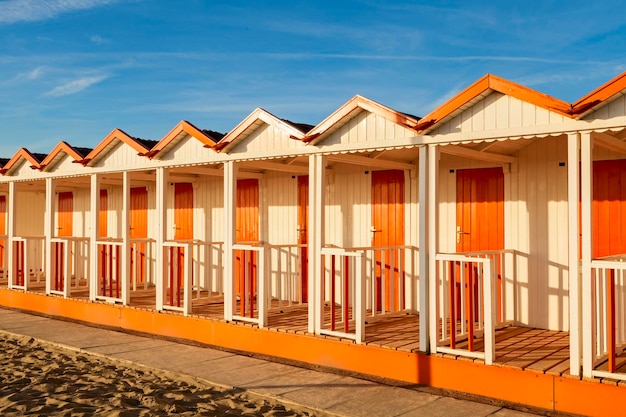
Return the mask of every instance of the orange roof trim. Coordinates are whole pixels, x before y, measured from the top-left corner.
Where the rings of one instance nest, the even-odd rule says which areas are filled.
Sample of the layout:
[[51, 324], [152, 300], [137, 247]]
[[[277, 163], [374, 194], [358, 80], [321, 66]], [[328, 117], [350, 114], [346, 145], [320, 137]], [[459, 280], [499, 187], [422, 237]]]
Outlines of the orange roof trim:
[[572, 105], [572, 114], [578, 118], [600, 104], [610, 99], [617, 94], [626, 89], [626, 72], [622, 73], [576, 101]]
[[0, 174], [4, 175], [17, 165], [21, 159], [24, 159], [31, 164], [31, 169], [39, 169], [41, 162], [29, 151], [25, 148], [20, 148], [12, 158], [6, 163], [2, 169], [0, 169]]
[[46, 157], [39, 166], [39, 170], [45, 170], [48, 165], [62, 152], [66, 153], [68, 155], [74, 159], [74, 161], [82, 161], [86, 155], [83, 155], [66, 142], [61, 140]]
[[491, 74], [487, 74], [478, 80], [423, 118], [416, 129], [419, 133], [423, 133], [439, 123], [471, 101], [487, 91], [492, 90], [501, 93], [555, 112], [568, 117], [572, 117], [571, 105], [564, 101], [521, 85], [504, 79]]
[[136, 140], [120, 129], [116, 128], [91, 151], [81, 162], [83, 165], [87, 165], [101, 154], [110, 144], [116, 140], [118, 140], [128, 145], [132, 148], [137, 151], [139, 155], [144, 156], [150, 150]]
[[218, 141], [195, 126], [187, 121], [184, 120], [180, 122], [167, 134], [145, 155], [151, 158], [156, 156], [161, 152], [179, 136], [183, 132], [197, 139], [207, 148], [214, 148]]
[[244, 134], [250, 130], [254, 130], [253, 127], [257, 121], [261, 121], [269, 125], [277, 127], [289, 133], [292, 139], [303, 140], [305, 134], [293, 125], [279, 118], [265, 110], [260, 108], [257, 108], [233, 129], [229, 132], [215, 145], [214, 149], [221, 152], [226, 152], [233, 147], [235, 142]]
[[308, 143], [317, 142], [334, 126], [343, 121], [346, 117], [359, 108], [366, 111], [377, 114], [400, 125], [406, 126], [411, 129], [415, 129], [420, 119], [394, 110], [369, 99], [359, 95], [354, 96], [319, 124], [306, 134], [304, 141]]

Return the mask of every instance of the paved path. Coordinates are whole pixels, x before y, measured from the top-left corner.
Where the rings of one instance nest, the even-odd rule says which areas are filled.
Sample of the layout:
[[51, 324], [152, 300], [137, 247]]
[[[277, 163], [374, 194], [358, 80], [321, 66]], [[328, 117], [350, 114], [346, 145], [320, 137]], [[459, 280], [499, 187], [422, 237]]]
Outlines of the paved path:
[[457, 416], [525, 417], [534, 415], [492, 405], [457, 399], [409, 389], [385, 385], [347, 376], [315, 371], [214, 349], [130, 334], [0, 308], [0, 331], [28, 336], [60, 346], [124, 361], [129, 361], [145, 366], [193, 376], [217, 385], [241, 388], [253, 394], [277, 400], [286, 404], [298, 404], [321, 415], [338, 416], [377, 416], [381, 417], [402, 416], [452, 417]]

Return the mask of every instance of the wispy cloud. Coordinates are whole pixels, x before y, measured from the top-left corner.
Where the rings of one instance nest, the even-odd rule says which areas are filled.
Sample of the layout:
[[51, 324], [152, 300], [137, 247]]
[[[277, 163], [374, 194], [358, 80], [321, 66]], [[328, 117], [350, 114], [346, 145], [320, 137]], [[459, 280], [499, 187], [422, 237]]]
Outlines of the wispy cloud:
[[80, 78], [67, 83], [56, 87], [43, 94], [44, 96], [55, 97], [59, 97], [74, 94], [84, 90], [89, 87], [96, 84], [101, 82], [110, 77], [111, 76], [105, 75], [100, 75], [98, 76], [93, 76]]
[[28, 22], [46, 20], [54, 18], [61, 14], [98, 7], [118, 2], [120, 0], [50, 0], [46, 1], [36, 0], [8, 0], [1, 3], [2, 11], [0, 14], [0, 23], [10, 24], [20, 22]]
[[109, 39], [104, 38], [99, 35], [96, 34], [96, 35], [91, 36], [90, 40], [95, 44], [100, 45], [104, 44], [109, 42]]

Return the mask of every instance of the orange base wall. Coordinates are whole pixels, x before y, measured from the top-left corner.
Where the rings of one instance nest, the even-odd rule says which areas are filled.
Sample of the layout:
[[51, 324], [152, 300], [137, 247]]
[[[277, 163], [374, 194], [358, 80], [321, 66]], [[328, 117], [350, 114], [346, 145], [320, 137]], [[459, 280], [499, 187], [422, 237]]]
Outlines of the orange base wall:
[[116, 328], [184, 339], [225, 348], [261, 354], [411, 383], [458, 391], [550, 410], [594, 416], [625, 415], [626, 409], [620, 405], [626, 398], [626, 387], [582, 381], [525, 371], [518, 369], [484, 365], [476, 363], [360, 345], [317, 337], [278, 332], [245, 325], [157, 312], [128, 307], [77, 300], [69, 300], [37, 294], [0, 289], [0, 305], [55, 316]]

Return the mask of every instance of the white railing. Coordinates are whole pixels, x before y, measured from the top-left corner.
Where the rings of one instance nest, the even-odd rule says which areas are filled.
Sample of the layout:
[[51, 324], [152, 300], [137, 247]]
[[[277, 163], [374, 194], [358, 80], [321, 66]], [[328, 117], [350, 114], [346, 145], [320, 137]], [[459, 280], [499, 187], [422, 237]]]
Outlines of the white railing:
[[193, 258], [192, 254], [193, 244], [191, 241], [185, 242], [173, 242], [164, 242], [162, 255], [165, 262], [164, 280], [167, 287], [167, 293], [164, 292], [163, 309], [182, 312], [186, 316], [192, 313], [192, 302], [191, 298], [192, 290], [192, 268]]
[[28, 237], [15, 237], [13, 240], [13, 253], [12, 266], [9, 270], [11, 276], [9, 284], [10, 288], [28, 290], [30, 285], [31, 276], [39, 282], [44, 273], [43, 265], [45, 261], [45, 237], [39, 236], [30, 236]]
[[626, 373], [618, 371], [625, 364], [624, 359], [619, 357], [626, 349], [626, 255], [621, 255], [600, 259], [591, 260], [591, 294], [582, 294], [591, 297], [591, 311], [582, 314], [591, 313], [592, 333], [592, 369], [587, 372], [594, 376], [622, 380], [626, 380]]
[[308, 301], [307, 296], [307, 280], [308, 274], [306, 262], [303, 266], [303, 260], [307, 259], [306, 254], [307, 244], [289, 244], [287, 245], [264, 245], [268, 253], [268, 277], [269, 287], [267, 293], [267, 302], [271, 309], [271, 300], [277, 300], [277, 308], [281, 308], [290, 307], [294, 305], [300, 305]]
[[143, 289], [147, 289], [150, 286], [155, 284], [156, 240], [148, 238], [132, 238], [130, 241], [130, 258], [131, 266], [130, 270], [132, 290], [136, 291], [138, 286], [143, 286]]
[[342, 248], [333, 248], [327, 247], [321, 249], [321, 258], [322, 272], [320, 294], [322, 295], [318, 321], [319, 325], [317, 331], [321, 334], [350, 339], [360, 344], [365, 339], [365, 310], [366, 286], [363, 278], [364, 264], [364, 253], [360, 251], [349, 251]]
[[1, 261], [0, 270], [0, 277], [4, 278], [8, 277], [7, 273], [8, 269], [8, 251], [6, 246], [8, 243], [8, 235], [4, 234], [0, 234], [0, 263]]
[[255, 244], [246, 244], [240, 243], [233, 245], [233, 256], [235, 260], [235, 267], [233, 268], [234, 292], [236, 299], [234, 310], [233, 319], [258, 324], [260, 329], [266, 326], [268, 317], [266, 292], [267, 286], [265, 266], [266, 264], [266, 251], [264, 246]]
[[377, 316], [386, 316], [390, 314], [407, 311], [418, 311], [418, 307], [414, 296], [418, 281], [417, 263], [418, 251], [415, 246], [387, 246], [383, 247], [359, 247], [345, 249], [349, 251], [363, 252], [365, 267], [364, 271], [366, 282], [366, 314], [370, 317], [368, 321]]
[[[431, 290], [436, 292], [437, 341], [434, 353], [447, 353], [474, 358], [483, 359], [486, 364], [492, 364], [495, 358], [495, 330], [497, 311], [497, 284], [498, 270], [495, 257], [483, 252], [468, 254], [436, 254], [436, 284]], [[476, 339], [482, 332], [483, 346], [481, 352]]]
[[78, 289], [83, 279], [87, 288], [89, 284], [88, 276], [89, 266], [89, 238], [75, 237], [59, 237], [51, 239], [51, 270], [47, 277], [49, 281], [49, 293], [69, 297], [71, 290], [71, 281], [74, 277], [74, 287]]
[[192, 299], [210, 298], [223, 297], [223, 242], [206, 242], [198, 240], [194, 240], [190, 242], [192, 245], [192, 289]]
[[105, 301], [111, 303], [123, 303], [122, 286], [122, 241], [118, 239], [101, 239], [96, 242], [98, 256], [97, 261], [96, 292], [95, 299]]

